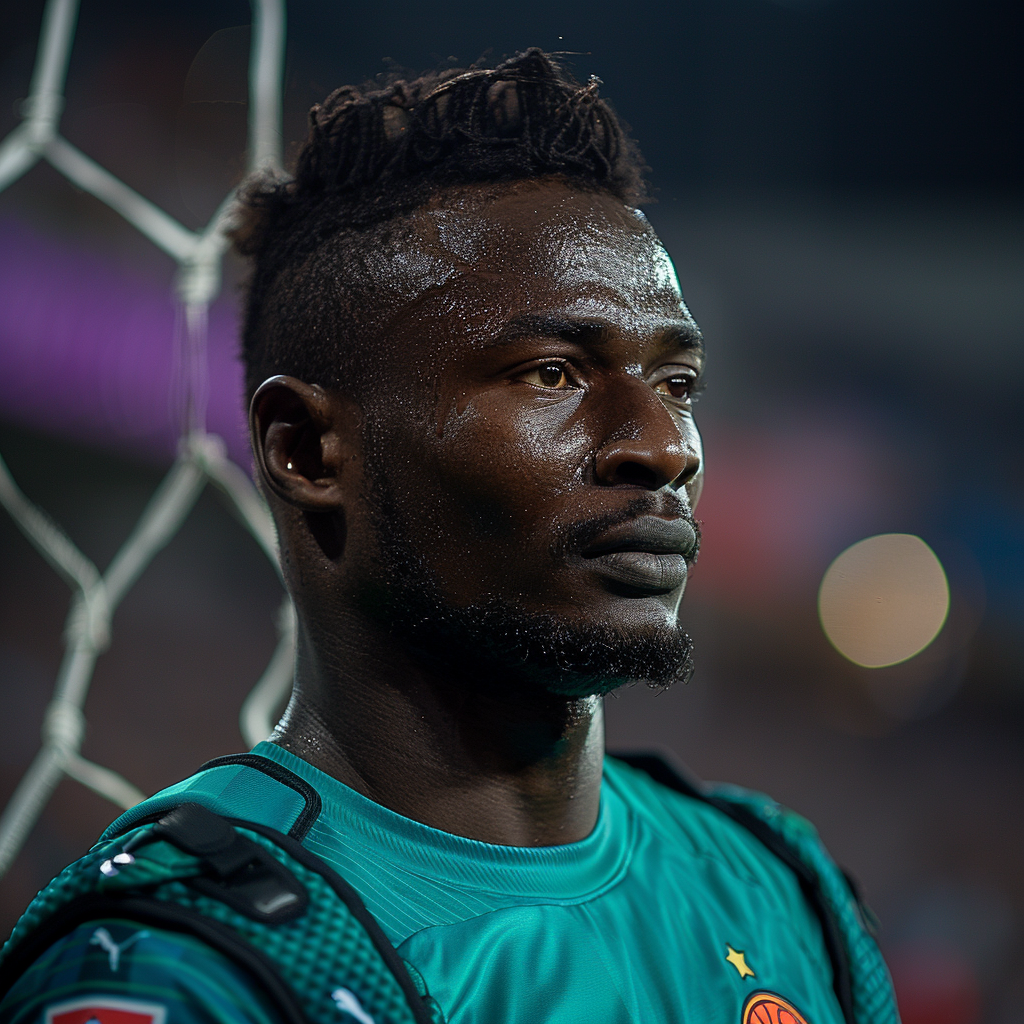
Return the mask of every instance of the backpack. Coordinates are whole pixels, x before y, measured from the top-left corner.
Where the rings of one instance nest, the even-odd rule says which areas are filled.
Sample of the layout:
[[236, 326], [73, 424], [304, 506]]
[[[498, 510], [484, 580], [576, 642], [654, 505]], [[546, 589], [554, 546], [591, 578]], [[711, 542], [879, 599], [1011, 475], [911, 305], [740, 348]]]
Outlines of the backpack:
[[[248, 972], [284, 1024], [337, 1024], [340, 1009], [362, 1024], [443, 1024], [443, 1015], [416, 970], [399, 956], [352, 886], [300, 843], [320, 813], [320, 797], [308, 783], [269, 758], [243, 753], [209, 761], [195, 775], [131, 809], [113, 823], [90, 852], [64, 870], [31, 903], [0, 954], [0, 999], [49, 946], [87, 921], [115, 917], [196, 936]], [[853, 887], [827, 855], [811, 824], [763, 795], [731, 786], [708, 787], [676, 772], [654, 754], [619, 755], [669, 788], [711, 805], [749, 831], [793, 871], [818, 918], [833, 971], [833, 984], [846, 1024], [900, 1024], [887, 971], [872, 935], [869, 918]], [[238, 818], [217, 813], [228, 799]]]

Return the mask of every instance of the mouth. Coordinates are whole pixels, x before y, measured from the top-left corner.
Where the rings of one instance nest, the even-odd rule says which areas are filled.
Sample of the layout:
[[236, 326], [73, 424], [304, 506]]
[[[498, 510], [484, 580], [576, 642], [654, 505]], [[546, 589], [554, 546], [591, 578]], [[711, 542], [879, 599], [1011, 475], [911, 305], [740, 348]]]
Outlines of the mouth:
[[653, 594], [666, 593], [681, 587], [686, 581], [689, 563], [695, 557], [698, 545], [697, 534], [692, 524], [683, 518], [668, 520], [649, 515], [639, 517], [617, 525], [604, 532], [581, 552], [584, 560], [611, 583], [635, 594]]

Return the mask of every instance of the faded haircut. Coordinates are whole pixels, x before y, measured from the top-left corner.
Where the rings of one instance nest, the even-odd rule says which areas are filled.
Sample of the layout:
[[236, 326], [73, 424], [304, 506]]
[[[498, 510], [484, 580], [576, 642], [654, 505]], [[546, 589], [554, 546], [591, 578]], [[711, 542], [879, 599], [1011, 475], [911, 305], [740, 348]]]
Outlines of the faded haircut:
[[291, 179], [258, 178], [243, 190], [242, 214], [234, 235], [236, 248], [253, 263], [245, 305], [243, 344], [247, 398], [270, 375], [282, 373], [327, 386], [340, 386], [360, 344], [372, 344], [373, 286], [367, 279], [365, 254], [402, 241], [387, 226], [450, 188], [477, 183], [497, 183], [559, 175], [575, 188], [608, 192], [633, 207], [644, 199], [643, 162], [638, 149], [607, 102], [599, 97], [597, 78], [582, 85], [550, 55], [532, 48], [491, 68], [448, 69], [409, 80], [398, 78], [338, 89], [310, 111], [310, 130]]

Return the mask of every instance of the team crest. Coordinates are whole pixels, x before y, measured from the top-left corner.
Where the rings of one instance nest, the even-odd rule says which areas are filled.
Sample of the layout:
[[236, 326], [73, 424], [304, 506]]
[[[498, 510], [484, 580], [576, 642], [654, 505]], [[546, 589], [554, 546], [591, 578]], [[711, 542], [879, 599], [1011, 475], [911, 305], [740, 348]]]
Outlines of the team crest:
[[741, 1024], [810, 1024], [807, 1020], [793, 1004], [781, 997], [769, 992], [758, 992], [751, 995], [745, 1002], [741, 1017]]
[[44, 1017], [45, 1024], [165, 1024], [167, 1013], [166, 1007], [158, 1004], [146, 1003], [111, 996], [95, 995], [53, 1005], [46, 1009]]

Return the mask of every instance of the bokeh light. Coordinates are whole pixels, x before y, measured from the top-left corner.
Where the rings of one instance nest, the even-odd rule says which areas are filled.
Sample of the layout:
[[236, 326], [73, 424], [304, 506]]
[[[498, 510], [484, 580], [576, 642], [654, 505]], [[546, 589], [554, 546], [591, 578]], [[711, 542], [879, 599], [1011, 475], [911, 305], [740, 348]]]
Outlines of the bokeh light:
[[823, 577], [818, 598], [819, 615], [826, 636], [841, 654], [858, 665], [875, 669], [896, 664], [917, 655], [935, 639], [946, 620], [950, 602], [947, 578], [941, 563], [929, 546], [916, 535], [893, 533], [869, 537], [849, 547], [832, 562]]

